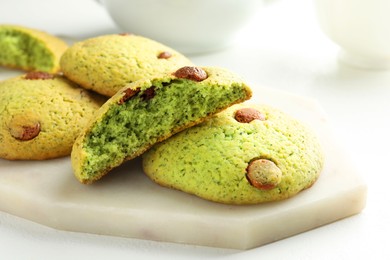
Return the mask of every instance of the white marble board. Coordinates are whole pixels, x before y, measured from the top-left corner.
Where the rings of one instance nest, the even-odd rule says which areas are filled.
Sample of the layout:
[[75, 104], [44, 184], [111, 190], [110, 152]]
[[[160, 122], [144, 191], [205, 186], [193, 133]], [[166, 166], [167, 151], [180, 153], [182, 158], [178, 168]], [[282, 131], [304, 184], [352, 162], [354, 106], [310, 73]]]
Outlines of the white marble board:
[[[358, 213], [364, 208], [366, 199], [366, 185], [339, 145], [331, 130], [331, 124], [316, 101], [267, 88], [254, 88], [254, 98], [249, 102], [266, 103], [279, 108], [309, 124], [316, 131], [320, 138], [325, 151], [325, 166], [319, 179], [315, 185], [292, 198], [284, 201], [259, 205], [245, 206], [224, 205], [207, 201], [178, 191], [161, 187], [151, 181], [143, 174], [139, 158], [126, 163], [113, 171], [95, 184], [83, 185], [74, 178], [68, 157], [44, 161], [9, 161], [0, 159], [0, 210], [7, 212], [38, 223], [62, 230], [180, 243], [227, 248], [248, 249], [285, 238], [338, 220]], [[4, 78], [9, 75], [6, 70], [1, 70], [0, 77]]]

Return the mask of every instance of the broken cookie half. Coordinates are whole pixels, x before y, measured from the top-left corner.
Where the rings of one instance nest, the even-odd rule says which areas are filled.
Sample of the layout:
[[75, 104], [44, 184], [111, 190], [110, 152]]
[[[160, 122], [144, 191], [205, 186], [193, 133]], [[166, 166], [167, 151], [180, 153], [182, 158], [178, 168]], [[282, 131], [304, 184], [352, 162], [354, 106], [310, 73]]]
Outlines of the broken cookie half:
[[68, 44], [61, 39], [48, 33], [35, 29], [22, 26], [2, 24], [0, 27], [0, 66], [21, 69], [27, 71], [41, 71], [49, 73], [57, 73], [60, 69], [60, 59], [62, 55], [68, 48]]
[[201, 122], [207, 118], [234, 104], [248, 100], [253, 93], [240, 77], [225, 69], [210, 67], [184, 67], [171, 74], [167, 74], [158, 78], [141, 80], [132, 83], [123, 88], [103, 105], [89, 125], [84, 133], [79, 136], [74, 145], [71, 156], [72, 164], [76, 178], [83, 183], [91, 183], [99, 179], [112, 169], [126, 161], [134, 158], [142, 154], [153, 145], [166, 139], [178, 132]]

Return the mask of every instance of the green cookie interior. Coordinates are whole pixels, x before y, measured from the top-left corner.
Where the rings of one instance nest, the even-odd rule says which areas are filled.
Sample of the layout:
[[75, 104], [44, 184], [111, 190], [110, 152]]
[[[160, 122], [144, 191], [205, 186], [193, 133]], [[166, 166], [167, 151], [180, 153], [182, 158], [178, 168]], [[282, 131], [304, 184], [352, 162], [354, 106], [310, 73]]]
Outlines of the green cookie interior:
[[137, 89], [132, 89], [136, 94], [123, 101], [124, 93], [130, 89], [124, 89], [122, 93], [118, 93], [106, 103], [103, 109], [105, 114], [94, 123], [84, 138], [82, 148], [85, 154], [85, 158], [81, 160], [81, 170], [75, 170], [76, 177], [83, 183], [89, 183], [103, 176], [106, 172], [120, 164], [125, 160], [131, 159], [141, 154], [151, 146], [182, 130], [202, 121], [209, 116], [233, 104], [244, 101], [250, 97], [250, 91], [247, 86], [242, 83], [235, 83], [224, 85], [219, 85], [215, 82], [211, 83], [195, 82], [191, 80], [175, 78], [168, 78], [164, 80], [145, 80], [141, 86], [138, 81]]
[[53, 55], [47, 48], [44, 43], [28, 34], [25, 32], [6, 27], [0, 30], [0, 64], [11, 67], [20, 68], [27, 70], [33, 70], [49, 72], [55, 66]]

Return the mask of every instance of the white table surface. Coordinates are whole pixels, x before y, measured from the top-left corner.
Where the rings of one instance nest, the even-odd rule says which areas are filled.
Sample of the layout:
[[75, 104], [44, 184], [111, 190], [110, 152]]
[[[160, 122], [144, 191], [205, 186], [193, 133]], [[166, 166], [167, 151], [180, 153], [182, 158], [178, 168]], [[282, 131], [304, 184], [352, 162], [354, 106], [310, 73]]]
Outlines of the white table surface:
[[[335, 131], [346, 151], [358, 168], [368, 185], [367, 205], [363, 212], [352, 217], [279, 241], [251, 250], [243, 251], [148, 241], [60, 231], [0, 212], [0, 259], [197, 259], [211, 259], [215, 258], [240, 259], [390, 259], [388, 236], [390, 232], [390, 214], [388, 185], [390, 178], [388, 163], [390, 156], [390, 71], [365, 71], [345, 66], [337, 62], [338, 47], [325, 37], [318, 26], [311, 0], [279, 0], [272, 2], [259, 12], [257, 17], [249, 27], [245, 29], [236, 45], [220, 52], [190, 57], [198, 65], [212, 65], [226, 67], [242, 75], [253, 86], [265, 86], [317, 99], [331, 119]], [[54, 34], [80, 39], [119, 31], [103, 8], [93, 0], [37, 0], [0, 1], [0, 23], [12, 23], [38, 28]]]

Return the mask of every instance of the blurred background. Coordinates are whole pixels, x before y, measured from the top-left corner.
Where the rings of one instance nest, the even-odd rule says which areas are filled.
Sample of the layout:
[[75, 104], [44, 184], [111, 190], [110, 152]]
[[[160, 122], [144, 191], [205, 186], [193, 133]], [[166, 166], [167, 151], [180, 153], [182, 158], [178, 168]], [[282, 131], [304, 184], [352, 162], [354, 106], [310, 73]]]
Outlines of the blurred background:
[[[295, 237], [240, 254], [241, 257], [249, 256], [278, 257], [283, 260], [287, 256], [291, 259], [365, 259], [389, 259], [387, 236], [390, 232], [388, 203], [390, 198], [388, 187], [390, 173], [388, 163], [390, 156], [390, 74], [389, 70], [363, 70], [338, 62], [339, 47], [326, 36], [319, 26], [314, 6], [312, 0], [267, 0], [258, 11], [249, 24], [237, 34], [234, 45], [212, 52], [189, 56], [196, 64], [226, 67], [240, 74], [254, 87], [260, 86], [288, 92], [317, 100], [328, 115], [341, 144], [345, 147], [347, 153], [367, 182], [370, 189], [366, 208], [361, 214]], [[18, 24], [43, 30], [72, 41], [79, 40], [103, 34], [122, 32], [116, 25], [101, 4], [93, 0], [42, 0], [38, 1], [24, 0], [0, 0], [0, 24], [5, 23]], [[199, 249], [190, 247], [160, 246], [154, 255], [143, 250], [142, 245], [131, 248], [150, 256], [168, 255], [174, 252], [178, 259], [185, 255], [192, 254], [212, 257], [227, 255], [224, 250], [204, 249], [201, 254]], [[126, 248], [130, 244], [121, 240], [120, 245]], [[13, 225], [9, 219], [6, 225]], [[116, 245], [109, 250], [118, 249]], [[262, 96], [256, 96], [260, 102]], [[75, 243], [67, 241], [71, 246]]]
[[21, 0], [0, 0], [0, 23], [20, 24], [34, 28], [40, 29], [56, 35], [65, 35], [76, 38], [83, 38], [117, 31], [116, 26], [102, 6], [96, 0], [41, 0], [37, 1]]

